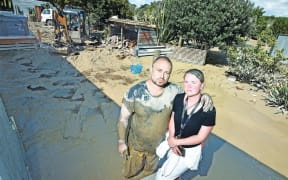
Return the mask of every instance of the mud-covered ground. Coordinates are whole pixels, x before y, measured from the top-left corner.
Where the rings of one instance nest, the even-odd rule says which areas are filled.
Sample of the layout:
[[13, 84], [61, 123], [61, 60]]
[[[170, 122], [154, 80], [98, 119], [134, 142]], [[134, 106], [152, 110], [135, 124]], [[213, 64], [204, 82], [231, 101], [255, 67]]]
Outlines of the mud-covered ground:
[[[122, 96], [129, 86], [148, 78], [150, 65], [153, 57], [149, 56], [138, 58], [133, 57], [127, 50], [120, 50], [102, 46], [91, 46], [77, 55], [63, 57], [48, 48], [27, 50], [1, 51], [0, 66], [0, 93], [9, 116], [13, 116], [17, 124], [26, 151], [27, 159], [33, 179], [119, 179], [121, 172], [121, 159], [117, 151], [117, 136], [116, 125]], [[206, 79], [205, 91], [212, 96], [217, 110], [217, 124], [213, 130], [214, 134], [225, 140], [211, 140], [211, 145], [207, 149], [213, 150], [214, 156], [209, 156], [211, 161], [209, 165], [208, 177], [215, 178], [224, 174], [227, 179], [231, 175], [234, 179], [245, 177], [242, 172], [250, 169], [249, 177], [269, 177], [279, 177], [270, 174], [266, 166], [288, 177], [288, 160], [286, 156], [288, 148], [288, 116], [279, 114], [275, 108], [265, 106], [262, 92], [253, 90], [254, 88], [246, 84], [242, 84], [232, 81], [225, 76], [226, 66], [219, 63], [201, 66], [181, 62], [173, 60], [174, 67], [171, 80], [181, 85], [184, 72], [191, 67], [200, 69], [205, 73]], [[130, 66], [138, 63], [144, 67], [139, 75], [131, 73]], [[226, 150], [232, 147], [226, 143], [234, 144], [237, 150]], [[239, 155], [237, 148], [246, 153]], [[225, 172], [230, 167], [231, 174]], [[54, 41], [47, 36], [47, 41]], [[251, 160], [250, 155], [256, 159]], [[245, 167], [243, 163], [250, 164]], [[240, 167], [245, 169], [239, 171]]]

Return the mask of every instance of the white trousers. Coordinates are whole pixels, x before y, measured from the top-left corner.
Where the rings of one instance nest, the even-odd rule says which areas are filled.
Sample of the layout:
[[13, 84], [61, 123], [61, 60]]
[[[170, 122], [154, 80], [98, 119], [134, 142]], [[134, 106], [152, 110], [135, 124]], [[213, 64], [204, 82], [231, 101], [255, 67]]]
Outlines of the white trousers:
[[156, 180], [173, 180], [178, 177], [180, 177], [183, 173], [189, 169], [192, 170], [197, 170], [201, 157], [202, 150], [201, 149], [201, 144], [197, 146], [192, 148], [185, 148], [185, 157], [180, 156], [176, 154], [171, 150], [168, 153], [168, 157], [161, 168], [157, 171], [156, 178]]

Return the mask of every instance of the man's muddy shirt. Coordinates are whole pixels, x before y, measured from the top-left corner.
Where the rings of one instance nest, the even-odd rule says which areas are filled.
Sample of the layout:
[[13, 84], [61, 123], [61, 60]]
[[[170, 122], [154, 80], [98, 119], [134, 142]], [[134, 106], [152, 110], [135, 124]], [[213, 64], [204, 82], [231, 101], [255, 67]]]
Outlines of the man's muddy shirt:
[[161, 95], [157, 96], [152, 96], [148, 90], [146, 84], [146, 80], [137, 84], [128, 90], [123, 98], [122, 102], [132, 114], [131, 124], [131, 128], [129, 132], [129, 141], [137, 151], [147, 151], [155, 154], [155, 150], [158, 145], [163, 139], [164, 135], [167, 130], [172, 108], [174, 98], [178, 93], [183, 92], [181, 88], [173, 83], [169, 83], [164, 89]]

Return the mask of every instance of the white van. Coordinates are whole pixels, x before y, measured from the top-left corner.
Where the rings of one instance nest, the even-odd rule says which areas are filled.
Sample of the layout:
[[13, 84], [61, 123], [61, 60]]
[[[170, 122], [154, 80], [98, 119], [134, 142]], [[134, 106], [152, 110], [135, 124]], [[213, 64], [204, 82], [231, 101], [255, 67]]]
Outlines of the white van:
[[43, 22], [47, 25], [49, 26], [53, 26], [53, 9], [43, 9], [43, 11], [41, 13], [41, 22]]

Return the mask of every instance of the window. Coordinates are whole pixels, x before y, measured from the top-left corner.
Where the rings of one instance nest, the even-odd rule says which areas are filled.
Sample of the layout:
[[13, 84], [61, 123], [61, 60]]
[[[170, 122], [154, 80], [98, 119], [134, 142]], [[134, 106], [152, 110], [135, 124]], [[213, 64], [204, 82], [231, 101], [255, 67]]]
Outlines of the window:
[[43, 14], [50, 14], [50, 10], [48, 9], [44, 9], [42, 13]]

